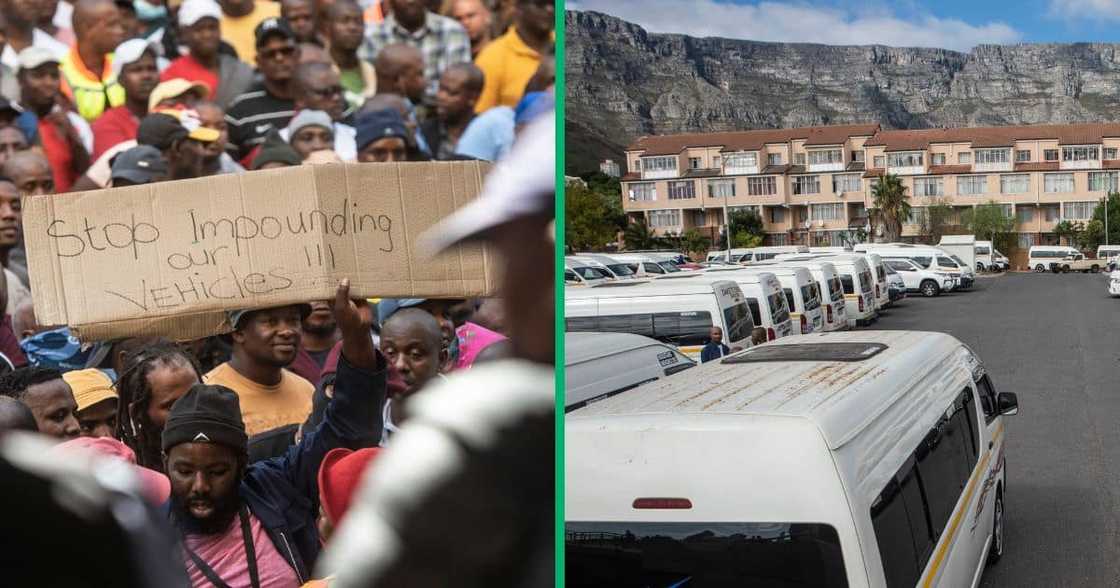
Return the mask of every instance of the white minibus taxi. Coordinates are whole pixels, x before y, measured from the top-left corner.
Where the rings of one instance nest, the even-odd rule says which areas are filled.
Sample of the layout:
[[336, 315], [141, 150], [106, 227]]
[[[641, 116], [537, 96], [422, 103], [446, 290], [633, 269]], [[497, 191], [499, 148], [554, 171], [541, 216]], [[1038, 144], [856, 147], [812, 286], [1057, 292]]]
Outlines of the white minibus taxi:
[[740, 263], [750, 263], [769, 260], [774, 258], [778, 255], [792, 253], [809, 253], [809, 247], [802, 245], [795, 245], [793, 246], [762, 246], [749, 249], [738, 261]]
[[722, 261], [736, 263], [741, 259], [743, 255], [750, 253], [751, 249], [747, 248], [732, 248], [730, 251], [730, 257], [728, 257], [728, 250], [717, 250], [709, 251], [707, 255], [706, 261]]
[[977, 240], [974, 245], [976, 264], [977, 271], [1001, 271], [1009, 269], [1009, 264], [1007, 258], [1001, 253], [995, 249], [991, 241], [981, 241]]
[[770, 271], [752, 272], [744, 268], [711, 268], [701, 272], [695, 272], [696, 280], [714, 281], [723, 280], [731, 280], [737, 283], [741, 288], [756, 326], [763, 327], [766, 331], [766, 340], [770, 341], [794, 334], [791, 313], [779, 279]]
[[568, 332], [565, 336], [565, 411], [569, 412], [591, 403], [651, 381], [681, 372], [698, 364], [669, 345], [644, 336], [625, 333]]
[[569, 332], [618, 332], [642, 335], [673, 345], [690, 358], [698, 361], [703, 347], [708, 341], [711, 326], [719, 326], [723, 332], [723, 342], [733, 349], [749, 347], [754, 322], [742, 290], [734, 281], [690, 280], [643, 281], [636, 280], [611, 283], [596, 287], [570, 289], [565, 292], [565, 330]]
[[625, 253], [627, 254], [612, 254], [610, 257], [620, 262], [628, 264], [638, 277], [643, 277], [654, 275], [659, 275], [681, 271], [675, 263], [666, 259], [648, 254]]
[[849, 329], [843, 288], [835, 267], [831, 262], [823, 260], [803, 261], [783, 261], [773, 260], [761, 263], [759, 267], [803, 267], [809, 270], [816, 282], [821, 296], [823, 311], [823, 331], [828, 332]]
[[824, 329], [822, 306], [822, 297], [817, 283], [808, 268], [775, 264], [763, 261], [763, 265], [747, 268], [743, 271], [756, 273], [765, 272], [774, 274], [778, 279], [785, 297], [795, 333], [806, 334], [820, 332]]
[[1096, 258], [1103, 260], [1110, 260], [1120, 255], [1120, 245], [1100, 245], [1098, 248]]
[[1028, 267], [1034, 271], [1039, 272], [1049, 271], [1050, 264], [1061, 260], [1068, 256], [1078, 255], [1080, 251], [1074, 247], [1064, 246], [1031, 246], [1028, 252]]
[[848, 255], [784, 255], [777, 257], [778, 261], [827, 261], [833, 264], [841, 283], [845, 299], [847, 320], [849, 327], [870, 325], [878, 316], [874, 292], [874, 282], [868, 262], [861, 254]]
[[567, 586], [795, 586], [873, 588], [927, 586], [954, 588], [977, 586], [986, 565], [1003, 555], [1006, 481], [1004, 416], [1018, 413], [1017, 397], [1011, 393], [996, 394], [976, 355], [958, 340], [942, 332], [866, 331], [816, 334], [769, 343], [691, 369], [687, 377], [663, 378], [565, 415], [565, 562]]
[[572, 257], [579, 259], [585, 259], [590, 262], [599, 264], [606, 268], [619, 279], [632, 279], [637, 278], [637, 274], [632, 268], [630, 264], [615, 259], [608, 254], [588, 253], [579, 253]]

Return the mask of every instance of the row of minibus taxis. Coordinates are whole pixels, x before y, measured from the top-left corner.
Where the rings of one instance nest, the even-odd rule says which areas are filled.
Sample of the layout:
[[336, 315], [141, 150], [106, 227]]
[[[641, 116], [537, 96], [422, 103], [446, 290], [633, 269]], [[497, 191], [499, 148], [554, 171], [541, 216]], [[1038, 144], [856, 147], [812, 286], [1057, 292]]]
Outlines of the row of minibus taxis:
[[[700, 587], [705, 586], [976, 586], [986, 565], [1002, 555], [1005, 473], [1003, 418], [1018, 411], [1016, 395], [997, 392], [980, 359], [965, 345], [946, 333], [846, 330], [853, 325], [870, 323], [883, 303], [882, 257], [873, 253], [789, 251], [744, 267], [714, 267], [650, 280], [616, 280], [600, 286], [566, 288], [566, 586]], [[720, 326], [733, 353], [699, 366], [695, 361], [713, 326]], [[754, 326], [765, 328], [767, 343], [751, 346]], [[611, 355], [635, 361], [610, 364], [599, 360]]]

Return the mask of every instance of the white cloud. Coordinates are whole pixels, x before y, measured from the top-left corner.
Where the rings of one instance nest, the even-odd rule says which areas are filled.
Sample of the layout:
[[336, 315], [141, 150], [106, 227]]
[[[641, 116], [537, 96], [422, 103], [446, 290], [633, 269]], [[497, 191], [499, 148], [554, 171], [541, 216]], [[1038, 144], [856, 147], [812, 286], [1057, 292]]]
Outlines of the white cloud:
[[[861, 45], [878, 44], [900, 47], [934, 47], [966, 51], [978, 44], [1006, 44], [1020, 41], [1023, 34], [1008, 25], [998, 21], [975, 25], [954, 18], [940, 18], [926, 14], [904, 19], [885, 7], [878, 10], [854, 10], [763, 1], [757, 4], [734, 4], [709, 0], [568, 0], [567, 9], [600, 11], [640, 25], [650, 32], [677, 33], [701, 37], [721, 37], [762, 41], [820, 43], [834, 45]], [[1050, 0], [1056, 2], [1117, 5], [1107, 0]]]
[[1086, 19], [1091, 20], [1102, 19], [1114, 21], [1120, 20], [1120, 0], [1050, 0], [1049, 9], [1049, 15], [1070, 20]]

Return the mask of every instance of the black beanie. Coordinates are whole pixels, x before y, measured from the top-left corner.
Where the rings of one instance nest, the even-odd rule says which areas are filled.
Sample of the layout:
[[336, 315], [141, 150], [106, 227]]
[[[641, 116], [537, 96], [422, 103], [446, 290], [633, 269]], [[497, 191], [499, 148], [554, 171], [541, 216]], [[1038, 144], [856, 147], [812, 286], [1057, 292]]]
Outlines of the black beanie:
[[177, 400], [172, 406], [162, 434], [162, 448], [164, 452], [179, 444], [193, 442], [211, 442], [231, 447], [240, 453], [246, 453], [248, 437], [242, 419], [238, 396], [229, 388], [218, 385], [194, 384], [185, 395]]

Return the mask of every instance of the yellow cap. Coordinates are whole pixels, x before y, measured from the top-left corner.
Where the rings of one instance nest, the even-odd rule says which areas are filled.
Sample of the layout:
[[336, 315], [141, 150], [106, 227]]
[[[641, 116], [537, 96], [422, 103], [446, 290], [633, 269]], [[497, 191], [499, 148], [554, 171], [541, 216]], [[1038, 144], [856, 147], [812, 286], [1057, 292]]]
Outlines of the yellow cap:
[[98, 369], [91, 368], [66, 372], [62, 376], [64, 381], [69, 385], [77, 405], [77, 410], [81, 411], [107, 399], [119, 397], [113, 387], [113, 383], [108, 376]]
[[200, 99], [204, 99], [208, 98], [210, 94], [210, 90], [208, 86], [200, 82], [192, 82], [182, 78], [176, 78], [159, 83], [152, 91], [149, 98], [149, 111], [156, 111], [160, 103], [165, 100], [177, 97], [189, 91], [195, 91], [200, 92]]

